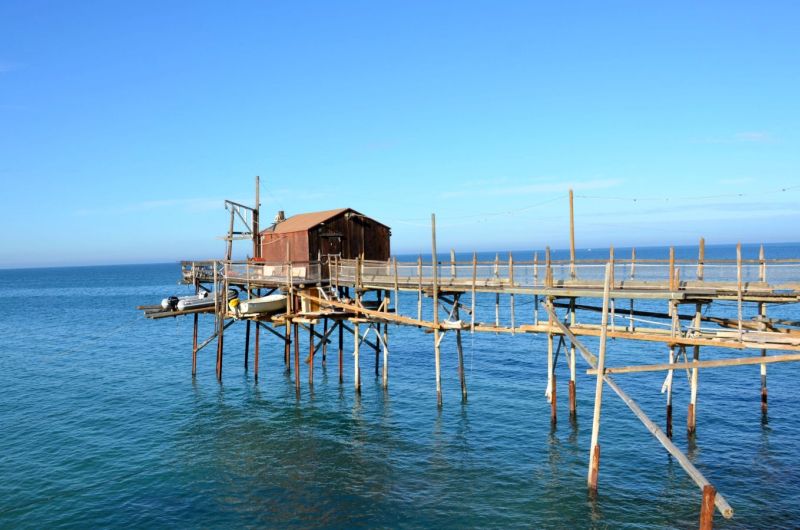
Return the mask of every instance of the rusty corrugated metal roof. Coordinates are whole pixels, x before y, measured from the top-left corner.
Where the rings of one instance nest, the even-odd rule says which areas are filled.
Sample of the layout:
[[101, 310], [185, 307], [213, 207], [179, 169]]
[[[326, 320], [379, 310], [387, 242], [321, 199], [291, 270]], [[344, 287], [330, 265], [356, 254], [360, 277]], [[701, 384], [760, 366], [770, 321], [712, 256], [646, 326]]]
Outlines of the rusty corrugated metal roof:
[[278, 223], [275, 227], [266, 229], [262, 232], [277, 233], [287, 233], [291, 232], [304, 231], [309, 229], [350, 209], [348, 208], [337, 209], [299, 214], [289, 217], [285, 221]]

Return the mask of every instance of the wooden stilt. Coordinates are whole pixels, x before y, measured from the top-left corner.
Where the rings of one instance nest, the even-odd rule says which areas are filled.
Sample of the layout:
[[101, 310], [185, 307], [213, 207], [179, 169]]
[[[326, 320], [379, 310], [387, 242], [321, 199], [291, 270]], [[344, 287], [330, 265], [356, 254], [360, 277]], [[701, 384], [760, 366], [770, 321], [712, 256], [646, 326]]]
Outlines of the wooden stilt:
[[[384, 389], [388, 389], [388, 378], [389, 362], [388, 355], [389, 357], [388, 342], [388, 324], [384, 323], [383, 328], [382, 342], [383, 352], [382, 380], [382, 384]], [[378, 328], [380, 328], [380, 324], [378, 324]]]
[[418, 274], [417, 309], [417, 320], [422, 320], [422, 304], [423, 292], [422, 285], [423, 281], [422, 276], [422, 259], [419, 255], [417, 263]]
[[224, 310], [220, 314], [218, 318], [219, 322], [217, 342], [217, 348], [216, 371], [217, 377], [220, 382], [222, 378], [222, 369], [224, 346], [224, 333], [225, 325]]
[[[380, 349], [380, 341], [376, 338], [374, 345], [375, 363], [375, 376], [378, 377], [379, 375]], [[375, 328], [376, 336], [380, 333], [380, 324], [374, 324]], [[378, 291], [378, 301], [380, 307], [381, 301], [381, 291]], [[372, 324], [369, 325], [372, 326]]]
[[359, 324], [357, 321], [353, 323], [354, 333], [354, 384], [356, 394], [361, 394], [361, 384], [359, 360], [359, 350], [361, 339], [359, 329]]
[[[508, 272], [509, 280], [509, 286], [512, 290], [514, 287], [514, 270], [513, 257], [511, 252], [509, 252]], [[510, 308], [511, 324], [512, 334], [516, 333], [515, 332], [515, 303], [514, 296], [513, 291], [510, 295]]]
[[[761, 395], [761, 409], [763, 414], [767, 414], [768, 406], [767, 379], [767, 369], [766, 364], [760, 364], [760, 371]], [[764, 248], [761, 244], [759, 252], [759, 258], [760, 264], [759, 271], [759, 279], [762, 283], [766, 283], [766, 268]], [[767, 310], [766, 303], [762, 302], [758, 304], [759, 308], [759, 316], [761, 317], [762, 325], [765, 329], [766, 327]], [[767, 353], [767, 349], [761, 349], [761, 356], [766, 357]]]
[[[689, 435], [693, 435], [696, 431], [696, 404], [699, 372], [698, 368], [693, 368], [691, 372], [690, 385], [690, 402], [688, 406], [687, 421], [687, 430]], [[699, 329], [702, 321], [702, 305], [698, 303], [695, 308], [696, 310], [694, 323], [695, 333], [699, 333]], [[696, 344], [693, 348], [693, 361], [698, 361], [700, 356], [700, 346]]]
[[473, 252], [472, 261], [472, 271], [471, 294], [471, 310], [470, 314], [471, 322], [470, 327], [471, 333], [474, 333], [475, 324], [476, 304], [476, 295], [477, 273], [477, 256], [475, 252]]
[[[573, 419], [576, 415], [576, 349], [574, 344], [570, 342], [569, 355], [569, 369], [570, 373], [569, 388], [569, 397], [570, 415]], [[570, 298], [570, 326], [575, 325], [576, 316], [575, 315], [575, 298]]]
[[603, 300], [603, 308], [601, 320], [601, 333], [599, 349], [597, 360], [597, 377], [590, 449], [590, 461], [588, 477], [588, 486], [590, 490], [596, 491], [598, 482], [599, 469], [600, 447], [598, 442], [599, 438], [600, 416], [601, 412], [606, 349], [610, 283], [610, 264], [606, 264]]
[[295, 386], [297, 397], [299, 397], [300, 393], [300, 364], [299, 355], [300, 357], [299, 348], [300, 344], [299, 335], [299, 327], [297, 323], [293, 323], [294, 353], [294, 374]]
[[290, 321], [287, 319], [285, 324], [284, 343], [284, 352], [285, 370], [287, 373], [290, 372], [290, 352], [292, 340], [291, 325]]
[[711, 530], [713, 527], [713, 521], [715, 510], [715, 506], [716, 490], [712, 485], [708, 484], [703, 487], [703, 491], [699, 526], [700, 530]]
[[199, 315], [195, 312], [193, 320], [193, 340], [192, 363], [192, 377], [196, 376], [197, 359], [198, 343], [198, 319]]
[[[467, 402], [467, 389], [465, 375], [464, 360], [462, 344], [461, 329], [457, 328], [455, 331], [456, 335], [456, 341], [458, 360], [458, 371], [461, 388], [462, 398], [462, 402]], [[459, 311], [459, 296], [456, 294], [454, 306], [454, 317], [456, 320], [460, 320]]]
[[572, 279], [576, 279], [575, 258], [576, 260], [575, 243], [574, 211], [573, 196], [573, 190], [569, 188], [569, 210], [570, 232], [570, 276]]
[[552, 379], [551, 402], [550, 401], [551, 409], [551, 425], [555, 425], [557, 422], [557, 378], [555, 373], [552, 373]]
[[[308, 376], [309, 386], [313, 386], [314, 372], [314, 363], [315, 347], [314, 328], [314, 324], [312, 323], [308, 325], [309, 333], [309, 353], [308, 372]], [[325, 340], [323, 337], [323, 344]]]
[[[670, 439], [672, 436], [672, 391], [674, 371], [669, 369], [665, 384], [666, 398], [666, 434]], [[670, 312], [672, 316], [672, 322], [671, 337], [677, 337], [679, 323], [677, 302], [670, 302]], [[668, 360], [669, 364], [675, 364], [675, 345], [670, 344]]]
[[341, 321], [337, 322], [338, 332], [338, 367], [339, 383], [342, 384], [343, 382], [343, 333], [344, 329], [342, 325]]
[[[500, 296], [498, 291], [495, 296], [495, 326], [500, 327], [500, 313], [499, 304]], [[494, 273], [499, 285], [499, 254], [496, 254], [494, 268]]]
[[244, 363], [244, 370], [246, 371], [248, 370], [249, 360], [250, 332], [251, 322], [248, 320], [246, 321], [245, 336]]
[[[548, 402], [552, 403], [553, 390], [554, 354], [554, 338], [552, 333], [548, 330], [547, 337], [547, 382], [545, 394]], [[549, 315], [548, 322], [548, 329], [552, 329], [554, 325], [553, 318]], [[552, 297], [547, 299], [552, 303]]]
[[255, 330], [255, 334], [254, 341], [255, 339], [254, 350], [254, 379], [257, 383], [259, 374], [259, 364], [260, 342], [260, 323], [256, 320]]
[[327, 342], [328, 330], [328, 319], [323, 317], [323, 336], [327, 338], [322, 342], [322, 365], [325, 366], [326, 364], [327, 350], [327, 346], [328, 340]]
[[434, 335], [435, 374], [436, 382], [437, 401], [438, 407], [442, 406], [441, 374], [440, 355], [440, 342], [439, 337], [440, 333], [439, 326], [439, 313], [438, 300], [439, 294], [438, 279], [438, 257], [436, 249], [436, 240], [435, 213], [431, 215], [432, 230], [432, 253], [433, 275], [433, 313]]

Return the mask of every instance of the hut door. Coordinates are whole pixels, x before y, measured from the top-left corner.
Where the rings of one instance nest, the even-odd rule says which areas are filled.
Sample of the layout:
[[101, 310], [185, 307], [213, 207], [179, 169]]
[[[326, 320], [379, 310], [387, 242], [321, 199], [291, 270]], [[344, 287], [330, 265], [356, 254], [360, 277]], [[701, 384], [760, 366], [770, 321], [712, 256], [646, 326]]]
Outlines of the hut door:
[[342, 238], [341, 234], [331, 233], [321, 234], [320, 240], [321, 242], [321, 253], [323, 257], [331, 255], [341, 256], [341, 244]]

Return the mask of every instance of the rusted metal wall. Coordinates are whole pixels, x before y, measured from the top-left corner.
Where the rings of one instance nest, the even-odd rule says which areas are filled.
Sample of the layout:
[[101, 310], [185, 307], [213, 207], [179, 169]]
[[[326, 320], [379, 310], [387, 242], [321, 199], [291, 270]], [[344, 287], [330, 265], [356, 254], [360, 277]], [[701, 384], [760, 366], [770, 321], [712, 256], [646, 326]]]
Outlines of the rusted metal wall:
[[[309, 248], [308, 233], [304, 231], [299, 232], [279, 233], [262, 232], [261, 237], [262, 255], [261, 260], [268, 262], [284, 262], [288, 261], [297, 262], [305, 262], [309, 261]], [[287, 259], [287, 243], [289, 251], [288, 260]], [[317, 259], [315, 254], [313, 260]]]

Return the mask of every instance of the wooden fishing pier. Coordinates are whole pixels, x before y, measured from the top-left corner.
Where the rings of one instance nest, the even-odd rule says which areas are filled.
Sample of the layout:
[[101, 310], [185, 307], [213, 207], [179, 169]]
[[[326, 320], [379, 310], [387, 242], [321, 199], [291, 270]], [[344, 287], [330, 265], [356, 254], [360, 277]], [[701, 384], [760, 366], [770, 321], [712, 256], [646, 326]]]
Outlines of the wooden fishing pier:
[[[309, 386], [313, 384], [316, 355], [325, 362], [329, 348], [337, 347], [339, 383], [343, 383], [345, 332], [351, 336], [355, 393], [360, 393], [362, 353], [375, 352], [375, 370], [386, 390], [389, 385], [389, 324], [415, 327], [432, 334], [436, 401], [442, 407], [441, 346], [444, 336], [454, 334], [462, 400], [468, 400], [462, 343], [462, 333], [543, 334], [547, 339], [547, 385], [545, 394], [551, 405], [551, 422], [557, 422], [556, 360], [563, 345], [569, 369], [568, 393], [570, 416], [576, 415], [576, 375], [580, 356], [588, 373], [596, 377], [587, 481], [590, 490], [597, 491], [600, 467], [600, 421], [603, 390], [612, 389], [701, 489], [700, 528], [712, 528], [715, 507], [725, 519], [733, 516], [733, 508], [673, 442], [672, 381], [675, 370], [688, 371], [690, 386], [686, 431], [692, 437], [697, 429], [697, 394], [700, 370], [746, 365], [760, 365], [762, 411], [767, 412], [767, 364], [800, 361], [800, 322], [769, 318], [767, 306], [800, 303], [800, 259], [767, 259], [762, 246], [758, 259], [743, 259], [740, 244], [734, 260], [707, 260], [702, 238], [696, 259], [677, 259], [672, 248], [667, 260], [637, 259], [635, 250], [625, 256], [616, 256], [612, 247], [606, 260], [578, 260], [575, 256], [573, 193], [569, 192], [570, 260], [553, 260], [549, 248], [525, 261], [495, 257], [493, 261], [457, 260], [454, 251], [441, 260], [437, 248], [435, 216], [431, 215], [431, 259], [401, 262], [389, 254], [389, 228], [349, 208], [283, 218], [282, 211], [268, 229], [259, 231], [258, 179], [253, 207], [226, 200], [230, 218], [225, 259], [181, 262], [182, 282], [208, 293], [213, 303], [201, 308], [180, 310], [151, 306], [140, 307], [150, 319], [190, 315], [193, 319], [192, 376], [196, 374], [198, 351], [216, 343], [216, 376], [222, 378], [225, 333], [236, 321], [245, 323], [245, 366], [247, 370], [253, 329], [254, 377], [258, 381], [261, 332], [274, 336], [283, 347], [284, 371], [293, 372], [298, 399], [301, 387], [301, 366], [305, 363]], [[658, 426], [614, 380], [613, 374], [664, 371], [665, 416]], [[663, 344], [666, 363], [616, 366], [607, 351], [609, 338]], [[242, 313], [240, 302], [278, 293], [285, 296], [285, 307], [265, 313]], [[238, 239], [252, 243], [252, 258], [241, 262], [232, 259], [233, 242]], [[215, 318], [214, 334], [200, 342], [197, 330], [200, 314]], [[494, 301], [494, 319], [477, 321], [477, 299]], [[709, 317], [708, 307], [722, 301], [735, 309], [729, 317]], [[724, 358], [701, 358], [702, 347], [725, 348], [734, 354]], [[301, 364], [299, 333], [308, 332], [309, 351]], [[400, 292], [416, 293], [416, 304], [400, 305]], [[665, 311], [642, 310], [643, 301], [664, 303]], [[598, 351], [591, 351], [584, 343], [585, 336], [599, 339]], [[533, 310], [516, 311], [521, 299], [533, 302]], [[233, 302], [228, 294], [232, 289], [238, 294]], [[745, 319], [744, 313], [755, 313], [755, 318]]]

